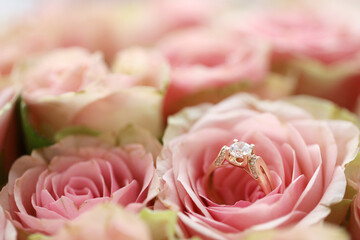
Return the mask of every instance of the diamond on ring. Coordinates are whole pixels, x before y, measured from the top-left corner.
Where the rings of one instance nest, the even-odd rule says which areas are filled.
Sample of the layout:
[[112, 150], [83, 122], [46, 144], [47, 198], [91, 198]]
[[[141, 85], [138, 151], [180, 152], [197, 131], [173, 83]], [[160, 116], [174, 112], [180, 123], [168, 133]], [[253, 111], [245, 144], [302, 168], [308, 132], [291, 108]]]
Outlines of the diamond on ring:
[[246, 156], [251, 156], [251, 155], [253, 151], [254, 145], [251, 145], [247, 143], [243, 142], [239, 142], [239, 141], [235, 139], [233, 144], [230, 146], [229, 153], [232, 156], [236, 158], [243, 158]]
[[[229, 147], [225, 145], [222, 147], [219, 153], [213, 163], [209, 165], [204, 178], [206, 183], [211, 179], [212, 174], [217, 168], [222, 167], [231, 166], [231, 165], [242, 168], [251, 176], [256, 180], [262, 189], [265, 194], [268, 194], [275, 189], [275, 185], [270, 172], [265, 162], [261, 157], [256, 155], [254, 149], [255, 145], [244, 142], [240, 142], [234, 138], [233, 144]], [[207, 184], [208, 191], [214, 191], [211, 189], [209, 184]], [[216, 196], [216, 192], [212, 194]]]

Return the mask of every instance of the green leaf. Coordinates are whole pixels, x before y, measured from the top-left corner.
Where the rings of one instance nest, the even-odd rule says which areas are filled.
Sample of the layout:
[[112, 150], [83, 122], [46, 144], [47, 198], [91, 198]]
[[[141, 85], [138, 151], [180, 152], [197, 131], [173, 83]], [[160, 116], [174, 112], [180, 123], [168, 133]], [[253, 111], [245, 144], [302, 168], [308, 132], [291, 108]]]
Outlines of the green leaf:
[[85, 135], [92, 136], [96, 137], [100, 135], [100, 133], [90, 128], [83, 126], [72, 126], [64, 128], [56, 133], [54, 138], [56, 142], [57, 142], [66, 137], [72, 135]]
[[21, 120], [22, 132], [24, 139], [26, 151], [29, 155], [31, 153], [33, 149], [35, 149], [45, 147], [53, 144], [53, 142], [40, 135], [34, 130], [30, 124], [27, 114], [27, 108], [26, 104], [22, 98], [20, 100], [20, 114]]

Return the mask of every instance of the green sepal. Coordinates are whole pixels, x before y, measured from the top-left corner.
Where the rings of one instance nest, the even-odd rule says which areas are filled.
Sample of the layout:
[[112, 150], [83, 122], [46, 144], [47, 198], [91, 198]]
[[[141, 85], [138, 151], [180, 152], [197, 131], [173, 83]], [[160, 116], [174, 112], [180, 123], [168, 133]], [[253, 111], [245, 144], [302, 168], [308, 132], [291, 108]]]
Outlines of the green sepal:
[[100, 135], [100, 133], [99, 132], [87, 127], [83, 126], [71, 126], [62, 129], [56, 133], [54, 138], [56, 142], [57, 142], [66, 137], [72, 135], [86, 135], [96, 137]]
[[38, 234], [33, 234], [28, 237], [27, 240], [47, 240], [52, 238], [46, 236], [42, 234], [36, 233]]
[[25, 145], [26, 152], [29, 154], [31, 153], [33, 149], [41, 148], [52, 145], [54, 143], [53, 142], [40, 135], [31, 125], [27, 115], [27, 106], [23, 99], [21, 97], [20, 100], [20, 113], [22, 132], [23, 137]]

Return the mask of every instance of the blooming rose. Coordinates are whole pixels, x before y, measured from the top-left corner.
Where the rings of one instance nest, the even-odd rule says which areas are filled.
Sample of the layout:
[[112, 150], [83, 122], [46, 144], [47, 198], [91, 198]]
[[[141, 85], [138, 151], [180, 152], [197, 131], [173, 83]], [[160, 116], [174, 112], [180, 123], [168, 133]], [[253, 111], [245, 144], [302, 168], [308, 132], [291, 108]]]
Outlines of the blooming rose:
[[10, 221], [6, 219], [3, 210], [0, 205], [0, 240], [16, 240], [16, 236], [17, 236], [16, 230]]
[[216, 102], [238, 91], [250, 91], [255, 92], [264, 97], [275, 98], [286, 95], [291, 91], [291, 85], [290, 81], [286, 81], [271, 74], [268, 69], [269, 60], [268, 49], [265, 45], [247, 38], [239, 38], [229, 32], [211, 29], [196, 28], [174, 34], [162, 40], [157, 47], [165, 56], [168, 60], [171, 66], [171, 80], [164, 101], [164, 114], [167, 116], [175, 113], [185, 106], [194, 105], [205, 101], [212, 102]]
[[136, 215], [134, 213], [128, 212], [118, 206], [110, 204], [102, 204], [98, 206], [80, 216], [76, 219], [68, 223], [53, 236], [33, 235], [28, 239], [33, 240], [61, 240], [66, 239], [71, 240], [86, 239], [90, 240], [92, 239], [96, 240], [100, 239], [115, 240], [119, 239], [128, 240], [150, 240], [151, 238], [150, 232], [146, 224]]
[[273, 68], [278, 70], [289, 69], [297, 73], [299, 80], [296, 92], [302, 94], [308, 94], [329, 99], [344, 107], [354, 110], [356, 100], [360, 95], [360, 73], [359, 69], [360, 63], [360, 25], [355, 23], [360, 21], [358, 17], [360, 10], [357, 6], [343, 7], [343, 1], [339, 2], [335, 7], [330, 8], [330, 4], [323, 4], [319, 7], [314, 2], [314, 6], [295, 5], [289, 8], [274, 7], [250, 11], [244, 16], [229, 22], [230, 28], [235, 29], [241, 35], [256, 37], [270, 44], [272, 60], [271, 64]]
[[37, 8], [35, 12], [31, 13], [16, 25], [10, 27], [8, 31], [0, 37], [0, 74], [8, 75], [15, 63], [32, 54], [51, 50], [55, 48], [76, 46], [85, 48], [91, 51], [101, 51], [109, 63], [113, 58], [115, 53], [124, 48], [138, 44], [144, 44], [148, 45], [154, 42], [163, 35], [174, 30], [204, 24], [214, 13], [215, 7], [205, 2], [195, 2], [186, 0], [181, 2], [157, 1], [145, 2], [123, 1], [116, 3], [93, 2], [90, 4], [86, 1], [82, 3], [71, 2], [67, 4], [61, 1], [45, 3]]
[[[157, 161], [157, 168], [162, 181], [156, 208], [166, 207], [177, 211], [187, 237], [198, 235], [207, 239], [238, 239], [249, 230], [262, 230], [293, 225], [306, 226], [323, 221], [331, 213], [330, 206], [341, 201], [344, 196], [346, 185], [344, 165], [352, 160], [358, 150], [359, 130], [352, 122], [339, 120], [321, 120], [314, 117], [311, 112], [286, 102], [276, 101], [277, 102], [262, 101], [250, 95], [237, 94], [215, 105], [202, 105], [184, 110], [170, 119], [164, 138], [164, 147]], [[211, 194], [206, 191], [207, 187], [206, 174], [208, 168], [213, 162], [223, 145], [229, 145], [235, 138], [255, 145], [255, 153], [263, 158], [270, 170], [275, 188], [266, 196], [255, 180], [241, 168], [233, 167], [223, 167], [215, 171], [211, 183], [220, 200], [214, 200]]]
[[[149, 142], [148, 146], [133, 143], [117, 146], [109, 141], [102, 141], [98, 138], [82, 136], [74, 137], [70, 136], [47, 148], [33, 151], [31, 156], [23, 156], [14, 163], [10, 171], [8, 184], [4, 187], [0, 194], [1, 204], [14, 225], [18, 228], [30, 233], [40, 232], [46, 234], [53, 234], [68, 220], [74, 219], [97, 204], [109, 201], [120, 205], [129, 210], [138, 211], [149, 203], [156, 193], [156, 182], [152, 182], [154, 171], [153, 154], [143, 148], [148, 147], [154, 148], [155, 144], [150, 145], [150, 138], [144, 142]], [[129, 142], [129, 136], [123, 136]], [[124, 142], [119, 138], [116, 142]]]
[[161, 101], [162, 95], [153, 87], [135, 85], [140, 82], [135, 75], [131, 76], [123, 74], [112, 74], [98, 53], [92, 54], [81, 48], [69, 48], [56, 50], [30, 60], [18, 66], [13, 75], [15, 79], [24, 84], [23, 98], [26, 104], [28, 114], [31, 125], [42, 135], [52, 140], [55, 134], [66, 127], [75, 126], [86, 126], [98, 131], [109, 132], [117, 131], [131, 122], [149, 130], [154, 135], [159, 137], [162, 132]]

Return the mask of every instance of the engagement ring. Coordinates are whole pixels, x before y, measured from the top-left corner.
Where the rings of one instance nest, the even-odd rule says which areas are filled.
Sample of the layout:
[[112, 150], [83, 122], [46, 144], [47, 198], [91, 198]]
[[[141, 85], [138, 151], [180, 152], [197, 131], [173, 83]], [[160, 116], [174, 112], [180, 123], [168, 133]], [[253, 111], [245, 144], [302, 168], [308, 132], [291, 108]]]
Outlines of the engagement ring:
[[254, 148], [254, 144], [249, 144], [244, 142], [240, 142], [236, 139], [234, 139], [233, 144], [229, 147], [225, 145], [221, 149], [218, 155], [212, 164], [209, 166], [204, 179], [209, 192], [213, 192], [212, 185], [212, 175], [217, 168], [229, 166], [235, 167], [239, 167], [246, 171], [252, 178], [256, 180], [262, 189], [265, 194], [269, 194], [274, 188], [274, 184], [271, 175], [267, 166], [263, 159], [259, 156], [255, 155]]

